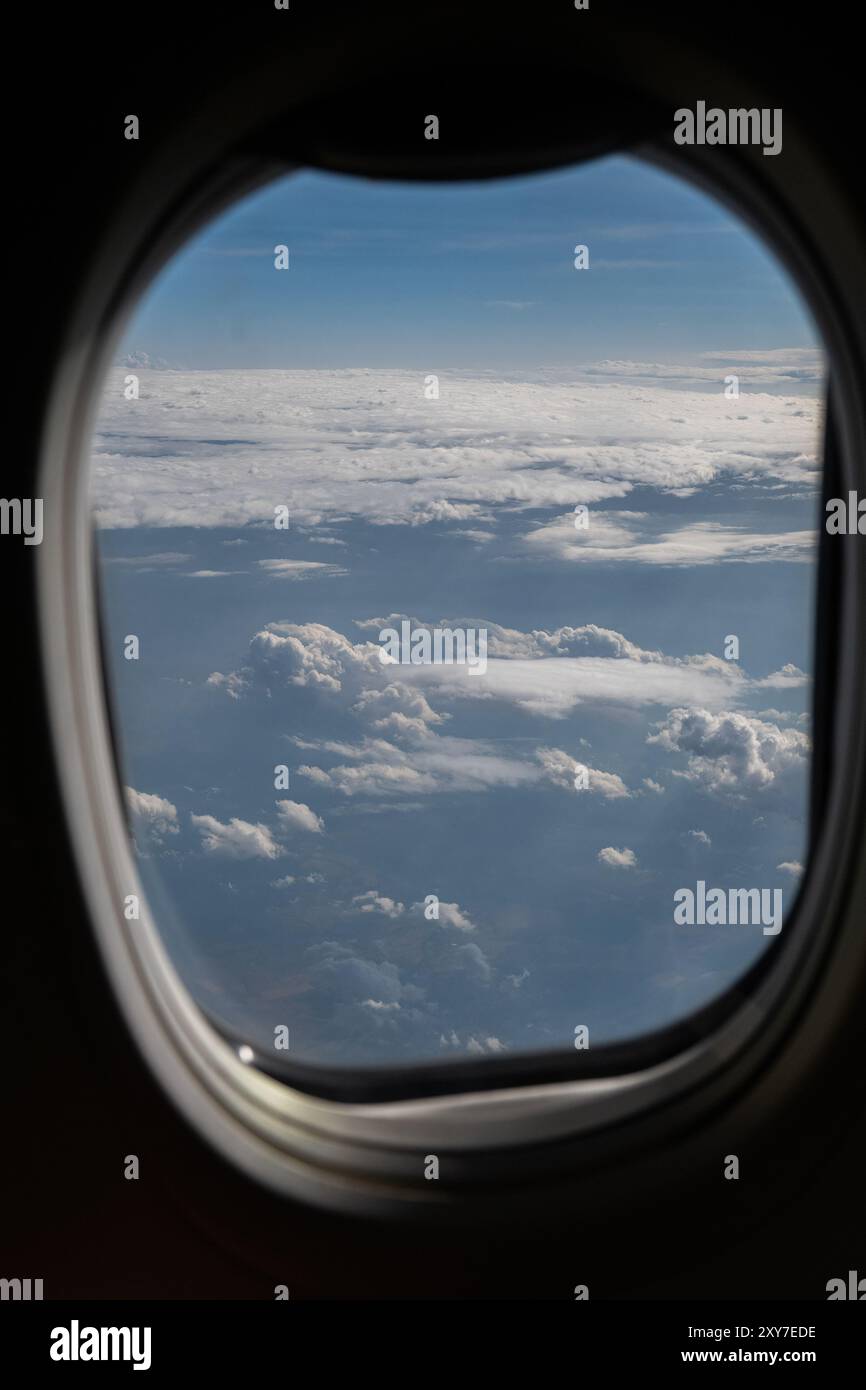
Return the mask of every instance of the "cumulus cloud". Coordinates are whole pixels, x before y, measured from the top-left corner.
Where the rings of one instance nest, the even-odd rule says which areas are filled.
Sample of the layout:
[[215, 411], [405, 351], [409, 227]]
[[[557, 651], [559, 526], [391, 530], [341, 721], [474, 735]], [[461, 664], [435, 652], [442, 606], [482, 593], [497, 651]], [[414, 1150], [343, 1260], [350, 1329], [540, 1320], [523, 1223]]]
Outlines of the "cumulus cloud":
[[794, 877], [799, 877], [804, 873], [803, 865], [798, 861], [783, 861], [776, 866], [777, 871], [783, 872]]
[[[319, 689], [349, 701], [355, 713], [385, 730], [424, 733], [424, 727], [442, 722], [441, 701], [499, 700], [535, 714], [561, 720], [583, 702], [673, 706], [688, 702], [717, 708], [746, 696], [753, 686], [737, 665], [708, 652], [680, 658], [641, 648], [620, 633], [594, 625], [522, 632], [485, 621], [447, 618], [420, 626], [486, 628], [488, 635], [487, 671], [473, 674], [463, 665], [383, 665], [378, 642], [354, 642], [325, 624], [274, 622], [255, 634], [250, 643], [247, 665], [230, 674], [213, 673], [208, 681], [236, 697], [255, 687], [273, 691], [287, 684]], [[379, 628], [390, 625], [387, 619], [356, 620], [357, 625]]]
[[[445, 902], [440, 900], [438, 904], [438, 921], [440, 925], [453, 928], [465, 932], [471, 932], [475, 930], [475, 926], [467, 914], [463, 912], [456, 902]], [[424, 916], [425, 908], [425, 902], [416, 902], [411, 909], [412, 914]]]
[[535, 754], [550, 781], [565, 788], [574, 788], [575, 778], [578, 773], [585, 773], [588, 786], [584, 790], [597, 793], [606, 799], [630, 798], [631, 793], [619, 775], [591, 768], [558, 749], [539, 746]]
[[[254, 682], [267, 688], [289, 685], [316, 687], [339, 694], [347, 684], [350, 691], [360, 695], [366, 677], [373, 684], [385, 671], [379, 655], [380, 647], [372, 642], [354, 643], [334, 629], [318, 623], [295, 624], [287, 622], [274, 622], [255, 634], [249, 646], [249, 665], [233, 675], [247, 686]], [[214, 673], [209, 679], [213, 683], [221, 683], [233, 678]]]
[[702, 846], [709, 847], [712, 845], [711, 837], [704, 831], [700, 829], [690, 829], [687, 833], [687, 838]]
[[324, 821], [306, 804], [288, 800], [280, 800], [276, 802], [279, 827], [285, 831], [296, 830], [315, 833], [321, 833], [324, 829]]
[[677, 708], [670, 711], [666, 719], [655, 726], [656, 732], [648, 736], [647, 741], [668, 751], [687, 754], [686, 770], [676, 770], [674, 775], [694, 783], [711, 793], [741, 797], [748, 792], [765, 791], [788, 773], [801, 771], [809, 755], [810, 741], [806, 733], [793, 729], [781, 729], [778, 725], [738, 712], [715, 713], [703, 708]]
[[599, 862], [613, 868], [631, 868], [637, 866], [637, 859], [634, 851], [629, 848], [618, 849], [614, 847], [605, 847], [599, 851], [597, 857]]
[[466, 1049], [469, 1053], [476, 1054], [486, 1054], [502, 1052], [506, 1050], [505, 1044], [501, 1040], [494, 1036], [490, 1036], [485, 1038], [477, 1038], [473, 1035], [468, 1040]]
[[404, 904], [396, 901], [389, 897], [381, 895], [374, 890], [369, 890], [364, 893], [355, 896], [352, 900], [353, 905], [357, 905], [357, 909], [363, 913], [373, 913], [380, 914], [392, 919], [400, 917], [405, 911]]
[[432, 708], [421, 690], [415, 689], [403, 682], [392, 680], [381, 689], [365, 689], [353, 706], [354, 712], [371, 721], [374, 728], [408, 735], [412, 733], [420, 735], [426, 733], [431, 726], [443, 723], [448, 718], [447, 714], [438, 713]]
[[[446, 618], [430, 623], [411, 618], [414, 627], [486, 629], [488, 657], [486, 672], [470, 674], [467, 665], [383, 665], [379, 643], [366, 640], [355, 642], [325, 624], [272, 622], [252, 637], [246, 665], [229, 674], [215, 672], [207, 679], [235, 699], [254, 688], [275, 692], [285, 685], [297, 685], [329, 692], [348, 703], [357, 716], [388, 733], [422, 734], [449, 716], [441, 711], [442, 701], [497, 700], [552, 719], [563, 719], [582, 703], [675, 706], [690, 704], [717, 709], [746, 699], [755, 689], [776, 686], [783, 689], [805, 684], [806, 676], [791, 664], [757, 682], [747, 677], [738, 665], [710, 652], [676, 657], [638, 646], [621, 633], [594, 624], [524, 632], [482, 619]], [[389, 618], [355, 619], [356, 626], [377, 631], [399, 623], [406, 615], [392, 614]]]
[[[290, 685], [306, 688], [359, 724], [359, 737], [338, 739], [292, 738], [305, 757], [295, 771], [313, 784], [357, 801], [385, 798], [419, 806], [430, 795], [549, 785], [574, 792], [576, 775], [585, 771], [588, 791], [610, 801], [635, 796], [619, 773], [591, 766], [584, 757], [544, 742], [528, 748], [526, 739], [490, 740], [454, 736], [443, 731], [455, 708], [466, 701], [498, 701], [530, 716], [563, 721], [578, 705], [699, 709], [716, 713], [748, 699], [758, 686], [802, 684], [806, 677], [792, 664], [755, 682], [740, 667], [710, 652], [671, 657], [659, 650], [643, 648], [618, 631], [593, 624], [523, 631], [478, 619], [446, 619], [427, 624], [410, 617], [413, 626], [487, 629], [488, 639], [487, 671], [473, 676], [460, 665], [383, 665], [378, 643], [365, 639], [354, 641], [326, 624], [273, 622], [252, 636], [246, 665], [231, 673], [212, 673], [208, 683], [237, 700], [256, 693], [275, 695]], [[399, 625], [406, 614], [354, 620], [363, 631]], [[661, 782], [645, 777], [642, 791], [663, 794]], [[652, 739], [673, 751], [672, 739], [657, 734]]]
[[[412, 766], [412, 759], [407, 752], [381, 740], [366, 740], [356, 748], [347, 747], [348, 756], [361, 759], [366, 752], [368, 759], [354, 763], [342, 763], [328, 769], [305, 763], [297, 767], [297, 774], [312, 781], [316, 785], [336, 790], [348, 797], [359, 795], [385, 796], [437, 791], [439, 787], [435, 777]], [[328, 747], [326, 743], [318, 745], [327, 751]]]
[[282, 848], [276, 843], [267, 827], [259, 823], [255, 824], [233, 817], [226, 825], [212, 816], [192, 814], [190, 818], [192, 824], [202, 836], [202, 848], [208, 853], [239, 859], [261, 858], [270, 860], [279, 857], [283, 852]]
[[225, 674], [218, 672], [214, 672], [209, 675], [206, 683], [223, 690], [231, 698], [235, 700], [241, 699], [242, 694], [250, 687], [250, 680], [241, 672]]
[[802, 670], [792, 663], [787, 663], [779, 670], [771, 673], [766, 677], [753, 681], [755, 688], [766, 687], [781, 689], [794, 689], [802, 687], [808, 684], [810, 679]]
[[128, 786], [125, 789], [127, 803], [136, 828], [145, 830], [154, 840], [161, 841], [166, 835], [179, 833], [177, 809], [174, 804], [154, 793], [145, 793]]

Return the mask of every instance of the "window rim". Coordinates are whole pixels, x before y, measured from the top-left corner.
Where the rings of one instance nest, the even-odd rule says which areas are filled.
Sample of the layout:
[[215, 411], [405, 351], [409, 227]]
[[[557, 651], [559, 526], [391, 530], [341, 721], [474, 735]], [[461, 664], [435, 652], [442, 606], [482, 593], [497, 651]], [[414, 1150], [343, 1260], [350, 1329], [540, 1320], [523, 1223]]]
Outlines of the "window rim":
[[[821, 891], [833, 882], [830, 839], [840, 842], [840, 814], [863, 771], [855, 759], [836, 759], [822, 825], [811, 824], [808, 864], [785, 931], [724, 996], [737, 995], [723, 1024], [685, 1050], [612, 1076], [508, 1080], [518, 1058], [416, 1064], [405, 1073], [444, 1068], [459, 1074], [460, 1085], [430, 1095], [336, 1100], [289, 1084], [240, 1061], [237, 1049], [218, 1037], [180, 981], [151, 918], [129, 842], [102, 678], [86, 499], [90, 441], [100, 387], [124, 319], [141, 292], [190, 234], [239, 198], [288, 171], [284, 165], [239, 163], [198, 187], [150, 245], [148, 256], [115, 274], [107, 314], [61, 364], [48, 413], [39, 484], [49, 518], [71, 514], [67, 535], [55, 523], [37, 557], [42, 638], [53, 734], [70, 832], [98, 943], [123, 1015], [165, 1088], [215, 1144], [254, 1175], [283, 1190], [325, 1191], [328, 1204], [350, 1187], [389, 1180], [399, 1186], [414, 1176], [419, 1148], [436, 1145], [466, 1157], [477, 1151], [544, 1144], [632, 1118], [707, 1083], [748, 1052], [762, 1055], [814, 988], [816, 968], [834, 936], [836, 912], [827, 908], [841, 893]], [[855, 375], [843, 308], [828, 290], [823, 260], [810, 262], [802, 234], [784, 210], [766, 200], [753, 172], [731, 158], [710, 162], [705, 154], [640, 147], [632, 151], [703, 186], [753, 228], [785, 267], [817, 322], [830, 363], [833, 421], [838, 420], [840, 466], [850, 485], [857, 478], [852, 446], [859, 432], [855, 411], [865, 392]], [[850, 704], [863, 675], [853, 658], [855, 562], [837, 546], [833, 561], [845, 565], [840, 660], [839, 725], [857, 728]], [[143, 914], [131, 933], [122, 923], [123, 890], [139, 889]], [[528, 1066], [537, 1073], [546, 1053], [525, 1054]], [[757, 972], [762, 977], [744, 999], [743, 984]], [[779, 1002], [785, 982], [794, 985], [786, 1000]], [[816, 615], [815, 633], [820, 646], [821, 614]], [[819, 928], [807, 921], [824, 911]], [[796, 980], [796, 965], [809, 964]]]

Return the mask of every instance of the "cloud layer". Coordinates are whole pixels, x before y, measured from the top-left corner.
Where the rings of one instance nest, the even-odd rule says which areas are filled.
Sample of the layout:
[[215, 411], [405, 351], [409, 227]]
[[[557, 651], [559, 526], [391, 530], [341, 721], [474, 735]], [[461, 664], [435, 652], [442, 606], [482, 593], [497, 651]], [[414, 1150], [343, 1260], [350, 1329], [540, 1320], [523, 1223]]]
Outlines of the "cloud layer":
[[[750, 546], [749, 537], [727, 526], [668, 527], [658, 536], [632, 512], [595, 515], [588, 532], [567, 535], [567, 513], [576, 506], [624, 500], [637, 487], [684, 494], [721, 482], [817, 487], [820, 407], [816, 397], [755, 394], [755, 386], [817, 378], [817, 354], [806, 349], [708, 354], [690, 366], [618, 362], [575, 367], [570, 381], [543, 370], [526, 379], [456, 372], [441, 376], [439, 399], [425, 400], [423, 374], [393, 369], [245, 372], [176, 372], [145, 373], [133, 416], [123, 396], [122, 373], [108, 383], [94, 452], [93, 494], [96, 517], [103, 527], [273, 525], [274, 506], [290, 504], [292, 527], [315, 528], [355, 518], [380, 526], [440, 524], [481, 537], [501, 513], [546, 508], [561, 516], [525, 538], [534, 551], [572, 560], [604, 558], [679, 564], [715, 558], [760, 558], [761, 549], [795, 558], [808, 542], [796, 534]], [[275, 557], [264, 562], [264, 574], [297, 581], [318, 572]], [[725, 371], [743, 371], [743, 393], [735, 401], [724, 396]]]

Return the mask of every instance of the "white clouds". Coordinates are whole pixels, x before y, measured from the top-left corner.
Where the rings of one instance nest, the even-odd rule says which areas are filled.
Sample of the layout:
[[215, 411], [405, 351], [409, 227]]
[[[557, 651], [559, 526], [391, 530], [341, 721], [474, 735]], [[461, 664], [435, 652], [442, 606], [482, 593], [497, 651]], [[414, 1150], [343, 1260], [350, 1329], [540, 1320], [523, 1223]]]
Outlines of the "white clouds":
[[125, 788], [127, 804], [133, 817], [136, 828], [143, 829], [155, 840], [160, 841], [168, 834], [178, 834], [179, 828], [177, 810], [174, 804], [156, 794], [144, 793], [130, 787]]
[[207, 684], [223, 689], [230, 699], [240, 699], [245, 689], [249, 688], [249, 681], [242, 671], [232, 671], [226, 676], [220, 671], [212, 671], [207, 679]]
[[380, 647], [370, 642], [355, 644], [334, 629], [318, 623], [297, 624], [279, 622], [270, 624], [254, 636], [250, 644], [250, 668], [242, 673], [245, 677], [255, 676], [260, 683], [286, 683], [301, 686], [321, 687], [336, 692], [342, 691], [346, 682], [360, 693], [364, 677], [370, 686], [382, 685], [383, 666], [379, 655]]
[[464, 1044], [457, 1032], [452, 1030], [449, 1034], [440, 1034], [439, 1042], [441, 1047], [457, 1050], [464, 1050], [472, 1054], [477, 1055], [502, 1052], [508, 1049], [505, 1044], [497, 1036], [486, 1036], [477, 1037], [472, 1033]]
[[206, 579], [221, 577], [228, 577], [240, 573], [236, 571], [196, 570], [188, 573], [183, 577]]
[[324, 821], [305, 804], [289, 800], [280, 800], [276, 802], [279, 827], [283, 831], [293, 831], [298, 830], [310, 833], [321, 833], [324, 828]]
[[798, 348], [752, 349], [747, 350], [737, 349], [715, 350], [698, 354], [700, 359], [714, 362], [723, 366], [740, 364], [756, 374], [749, 379], [756, 381], [763, 372], [766, 380], [820, 381], [826, 369], [826, 360], [823, 352], [817, 347]]
[[657, 518], [629, 512], [606, 511], [593, 514], [586, 529], [575, 529], [573, 514], [567, 513], [526, 534], [523, 545], [537, 557], [584, 563], [635, 563], [677, 567], [727, 563], [808, 562], [817, 543], [817, 531], [764, 532], [707, 521], [696, 521], [671, 531], [660, 531]]
[[127, 568], [139, 568], [139, 572], [162, 568], [172, 568], [189, 562], [192, 558], [192, 554], [177, 552], [161, 552], [143, 556], [126, 556], [106, 557], [101, 563]]
[[687, 838], [705, 847], [711, 847], [712, 843], [711, 837], [704, 831], [700, 829], [690, 829], [687, 833]]
[[[292, 738], [297, 748], [320, 756], [303, 759], [296, 774], [347, 798], [422, 799], [432, 794], [550, 785], [574, 792], [576, 773], [586, 770], [588, 792], [608, 801], [635, 795], [618, 773], [589, 766], [585, 759], [542, 741], [530, 749], [524, 739], [494, 741], [453, 736], [441, 731], [463, 701], [499, 701], [532, 718], [563, 721], [577, 706], [703, 710], [711, 717], [770, 685], [789, 689], [804, 684], [806, 676], [791, 664], [760, 680], [749, 679], [740, 666], [711, 653], [675, 657], [638, 646], [622, 633], [595, 624], [523, 631], [478, 619], [447, 619], [438, 625], [484, 627], [488, 633], [487, 671], [469, 678], [468, 668], [455, 665], [383, 666], [378, 643], [366, 640], [355, 642], [324, 624], [271, 623], [253, 636], [247, 665], [230, 674], [212, 673], [208, 682], [237, 700], [256, 691], [274, 695], [293, 684], [317, 693], [324, 703], [357, 720], [360, 737], [337, 740]], [[376, 630], [406, 616], [393, 614], [388, 618], [355, 619], [357, 627]], [[649, 741], [675, 752], [673, 734], [655, 733]], [[663, 795], [663, 784], [650, 777], [643, 780], [643, 791]], [[785, 736], [794, 748], [805, 735]], [[697, 778], [697, 763], [686, 773]]]
[[[475, 931], [475, 926], [466, 913], [462, 911], [457, 903], [440, 901], [438, 905], [438, 921], [444, 926], [452, 927], [459, 931], [470, 932]], [[423, 912], [423, 904], [416, 904], [414, 910], [419, 910]], [[474, 946], [472, 950], [478, 950]]]
[[793, 877], [799, 877], [804, 873], [803, 865], [798, 861], [784, 861], [775, 866], [778, 871], [783, 872]]
[[[468, 669], [458, 666], [401, 666], [403, 685], [426, 687], [428, 695], [459, 699], [500, 699], [551, 718], [562, 718], [581, 702], [680, 705], [687, 689], [693, 702], [719, 706], [741, 697], [752, 685], [737, 665], [711, 653], [672, 658], [657, 650], [642, 649], [621, 633], [595, 624], [525, 632], [481, 619], [442, 619], [440, 625], [482, 627], [488, 632], [488, 671], [468, 677]], [[355, 620], [359, 627], [383, 626], [388, 619]], [[390, 615], [395, 621], [406, 615]]]
[[[754, 806], [713, 808], [694, 791], [757, 797], [791, 772], [782, 811], [800, 808], [809, 748], [794, 715], [769, 719], [763, 705], [803, 707], [804, 672], [785, 660], [803, 650], [781, 610], [804, 599], [803, 575], [787, 594], [769, 572], [691, 571], [691, 566], [810, 558], [813, 539], [791, 499], [815, 485], [818, 403], [802, 398], [725, 401], [706, 363], [711, 391], [681, 392], [635, 384], [526, 382], [443, 376], [441, 400], [424, 403], [418, 372], [218, 374], [206, 411], [173, 397], [170, 373], [135, 418], [152, 438], [122, 442], [114, 459], [101, 458], [102, 520], [196, 525], [195, 558], [130, 535], [138, 568], [190, 569], [201, 636], [182, 673], [210, 683], [182, 694], [176, 747], [207, 734], [228, 749], [246, 747], [256, 765], [291, 764], [291, 801], [259, 800], [247, 776], [181, 802], [184, 851], [170, 856], [173, 871], [210, 880], [215, 895], [231, 877], [249, 910], [264, 912], [274, 929], [249, 961], [248, 993], [295, 994], [312, 1047], [330, 1056], [367, 1036], [398, 1036], [409, 1061], [456, 1027], [463, 1052], [491, 1052], [555, 1034], [557, 990], [574, 993], [557, 933], [568, 932], [565, 877], [617, 923], [615, 959], [598, 958], [599, 997], [618, 988], [623, 944], [660, 929], [640, 884], [665, 880], [671, 862], [707, 859], [726, 866], [797, 849], [796, 823], [765, 803], [767, 827], [751, 829]], [[382, 665], [376, 609], [435, 604], [412, 625], [487, 628], [488, 670]], [[245, 529], [227, 562], [249, 567], [222, 621], [221, 539], [202, 532], [229, 519]], [[153, 796], [139, 815], [177, 843], [177, 808]], [[283, 498], [292, 503], [292, 532], [275, 537], [272, 508]], [[744, 665], [722, 660], [723, 633], [741, 632]], [[166, 578], [138, 582], [156, 604], [172, 602]], [[146, 766], [170, 767], [170, 728]], [[776, 482], [784, 488], [785, 507], [753, 502]], [[424, 919], [424, 894], [444, 893], [437, 920]], [[575, 563], [629, 565], [625, 573], [574, 571]], [[592, 509], [587, 531], [575, 531], [573, 508], [580, 501]], [[535, 876], [513, 877], [522, 855], [538, 862]], [[779, 864], [777, 879], [795, 887], [795, 860]], [[246, 612], [249, 653], [231, 645]], [[404, 811], [428, 811], [414, 838]], [[762, 624], [773, 624], [772, 641], [754, 642]], [[186, 819], [190, 803], [217, 813]]]
[[[808, 349], [784, 349], [769, 353], [717, 353], [695, 367], [673, 368], [668, 364], [599, 363], [580, 366], [580, 383], [541, 370], [531, 379], [456, 372], [443, 377], [435, 410], [419, 395], [419, 373], [400, 369], [243, 372], [161, 372], [137, 404], [134, 434], [123, 398], [121, 370], [106, 390], [94, 454], [93, 489], [97, 518], [103, 526], [235, 526], [272, 521], [274, 498], [293, 497], [293, 524], [309, 526], [352, 517], [380, 525], [457, 525], [500, 508], [569, 508], [627, 496], [636, 485], [667, 490], [700, 488], [718, 479], [768, 480], [814, 486], [819, 472], [817, 453], [821, 406], [816, 398], [749, 394], [748, 385], [815, 380], [816, 355]], [[651, 536], [642, 535], [633, 559], [686, 564], [691, 541], [675, 531], [654, 551]], [[698, 535], [695, 553], [750, 554], [744, 537]], [[723, 393], [724, 374], [739, 367], [743, 374], [740, 400], [727, 400]], [[324, 573], [296, 568], [270, 571], [292, 580]], [[705, 381], [706, 391], [668, 389]], [[625, 541], [614, 551], [622, 559]]]
[[659, 662], [664, 659], [660, 651], [644, 651], [619, 632], [592, 624], [586, 624], [579, 627], [563, 626], [552, 630], [536, 629], [526, 632], [488, 622], [488, 651], [491, 656], [511, 659], [574, 655], [624, 658], [641, 662]]
[[667, 659], [649, 664], [618, 657], [557, 657], [502, 660], [488, 657], [486, 673], [470, 676], [466, 667], [452, 666], [404, 667], [406, 683], [421, 685], [430, 698], [500, 700], [531, 714], [554, 719], [565, 719], [580, 703], [621, 704], [637, 708], [654, 704], [670, 706], [689, 701], [717, 707], [737, 698], [734, 689], [742, 677], [732, 665], [712, 656], [690, 660]]
[[726, 704], [744, 694], [751, 684], [737, 665], [710, 653], [671, 658], [656, 650], [644, 650], [617, 631], [594, 624], [524, 632], [481, 619], [447, 619], [446, 625], [484, 627], [488, 634], [488, 670], [469, 679], [466, 668], [455, 666], [401, 667], [403, 684], [425, 687], [429, 696], [440, 695], [452, 699], [502, 699], [532, 713], [560, 719], [581, 702], [678, 705], [686, 699], [712, 707]]
[[270, 577], [293, 581], [302, 581], [315, 576], [344, 576], [349, 572], [337, 565], [320, 562], [283, 559], [264, 559], [256, 562], [257, 566], [265, 571]]
[[265, 825], [250, 823], [234, 817], [225, 825], [212, 816], [192, 814], [190, 818], [192, 824], [202, 835], [202, 848], [208, 853], [239, 859], [261, 858], [270, 860], [279, 857], [283, 852]]
[[[366, 737], [354, 744], [326, 741], [294, 740], [299, 748], [340, 757], [344, 760], [328, 768], [305, 762], [297, 767], [297, 774], [319, 786], [336, 790], [346, 797], [419, 795], [481, 791], [497, 788], [539, 785], [547, 783], [573, 792], [576, 768], [586, 766], [561, 750], [545, 746], [535, 749], [531, 757], [503, 752], [501, 743], [429, 733], [422, 739], [407, 737], [407, 747], [382, 739]], [[626, 798], [631, 794], [619, 775], [587, 767], [588, 791], [607, 799]]]
[[[781, 669], [753, 682], [754, 688], [767, 687], [777, 689], [793, 689], [802, 687], [808, 684], [810, 679], [802, 670], [792, 663], [786, 663]], [[782, 717], [792, 718], [797, 716], [788, 715]]]
[[438, 917], [427, 918], [426, 913], [428, 905], [425, 901], [414, 902], [409, 910], [413, 916], [420, 916], [432, 923], [437, 921], [442, 927], [450, 927], [465, 933], [474, 932], [476, 927], [469, 917], [468, 913], [464, 912], [456, 902], [446, 902], [439, 900], [436, 907]]
[[355, 896], [352, 900], [353, 905], [357, 905], [357, 910], [363, 913], [374, 913], [383, 915], [391, 919], [396, 919], [403, 915], [405, 910], [404, 905], [386, 896], [378, 894], [374, 889]]
[[574, 789], [577, 770], [585, 772], [588, 785], [584, 790], [597, 793], [606, 799], [630, 798], [631, 793], [619, 775], [591, 768], [558, 749], [545, 747], [538, 747], [535, 755], [543, 767], [550, 781], [562, 787]]
[[610, 867], [626, 869], [636, 867], [637, 863], [637, 858], [634, 851], [629, 848], [618, 849], [614, 847], [605, 847], [598, 852], [597, 858], [599, 862]]
[[[717, 350], [697, 354], [697, 364], [677, 364], [606, 360], [581, 369], [589, 376], [624, 380], [635, 379], [673, 384], [717, 383], [721, 394], [725, 376], [731, 372], [742, 374], [742, 391], [752, 391], [754, 387], [811, 384], [820, 381], [824, 368], [824, 355], [816, 348], [780, 348], [765, 350]], [[605, 262], [610, 267], [650, 264], [641, 261], [631, 262]], [[603, 263], [596, 261], [596, 268]]]
[[496, 1037], [492, 1036], [480, 1039], [476, 1038], [474, 1035], [469, 1038], [466, 1049], [469, 1053], [478, 1054], [486, 1054], [503, 1052], [507, 1049], [504, 1044]]
[[386, 513], [378, 519], [378, 524], [387, 525], [408, 523], [414, 527], [426, 525], [433, 522], [442, 523], [453, 523], [476, 519], [486, 519], [486, 515], [478, 504], [467, 502], [453, 502], [443, 498], [414, 504], [407, 516], [399, 511], [393, 514]]
[[[364, 1010], [372, 1021], [399, 1029], [402, 1037], [436, 1037], [443, 1026], [443, 1000], [428, 1005], [426, 987], [431, 978], [431, 961], [434, 976], [460, 976], [460, 990], [486, 994], [495, 972], [475, 935], [476, 927], [465, 910], [456, 902], [439, 902], [439, 920], [424, 918], [425, 902], [415, 903], [410, 907], [376, 888], [357, 893], [343, 910], [344, 918], [361, 917], [365, 942], [324, 940], [305, 948], [313, 981], [337, 1012], [349, 1004]], [[496, 1051], [500, 1041], [475, 1029], [486, 1050]], [[419, 959], [419, 931], [428, 940]], [[384, 927], [388, 931], [386, 959], [384, 942], [378, 938]]]
[[226, 674], [214, 672], [207, 677], [207, 684], [224, 690], [229, 697], [235, 700], [240, 699], [244, 691], [248, 689], [250, 683], [246, 675], [242, 672], [237, 672]]
[[297, 768], [298, 775], [307, 778], [319, 786], [331, 788], [348, 797], [360, 794], [375, 796], [400, 795], [435, 791], [439, 789], [436, 779], [412, 766], [409, 753], [378, 740], [371, 740], [352, 753], [360, 756], [365, 746], [372, 755], [371, 760], [354, 765], [345, 763], [326, 770], [315, 765], [303, 764]]
[[485, 544], [494, 540], [495, 536], [493, 532], [474, 528], [457, 528], [453, 534], [458, 535], [471, 540], [479, 544]]
[[[758, 718], [779, 724], [788, 722], [808, 726], [811, 722], [811, 715], [809, 711], [798, 712], [794, 711], [784, 711], [772, 707], [748, 712], [756, 714]], [[803, 684], [809, 681], [809, 677], [804, 677], [803, 681], [798, 683]]]
[[374, 728], [396, 733], [421, 735], [426, 733], [431, 725], [443, 723], [449, 716], [436, 713], [429, 704], [422, 691], [412, 688], [403, 682], [392, 680], [381, 689], [367, 689], [362, 691], [353, 707], [356, 713], [370, 719]]
[[809, 755], [810, 741], [807, 735], [795, 729], [780, 729], [778, 725], [737, 712], [712, 713], [703, 708], [678, 708], [672, 710], [647, 741], [669, 751], [687, 754], [687, 770], [674, 773], [714, 794], [741, 796], [748, 792], [764, 791], [787, 773], [800, 772]]

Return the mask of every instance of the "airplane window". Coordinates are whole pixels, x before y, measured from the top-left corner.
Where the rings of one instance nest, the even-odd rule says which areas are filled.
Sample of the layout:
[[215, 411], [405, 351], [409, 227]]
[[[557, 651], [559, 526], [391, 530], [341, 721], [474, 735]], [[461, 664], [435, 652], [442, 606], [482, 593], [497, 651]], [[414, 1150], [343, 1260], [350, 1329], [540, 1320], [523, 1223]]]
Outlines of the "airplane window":
[[91, 486], [106, 670], [119, 766], [142, 887], [176, 971], [204, 1013], [246, 1047], [284, 1062], [354, 1069], [580, 1050], [650, 1035], [717, 999], [783, 937], [808, 857], [811, 705], [825, 371], [819, 336], [794, 283], [747, 226], [705, 193], [641, 160], [617, 156], [574, 169], [483, 183], [389, 184], [309, 171], [285, 178], [237, 204], [184, 247], [138, 304], [104, 388], [92, 452]]

